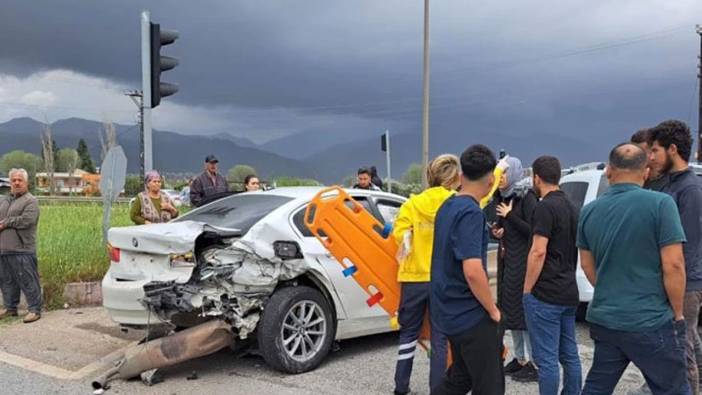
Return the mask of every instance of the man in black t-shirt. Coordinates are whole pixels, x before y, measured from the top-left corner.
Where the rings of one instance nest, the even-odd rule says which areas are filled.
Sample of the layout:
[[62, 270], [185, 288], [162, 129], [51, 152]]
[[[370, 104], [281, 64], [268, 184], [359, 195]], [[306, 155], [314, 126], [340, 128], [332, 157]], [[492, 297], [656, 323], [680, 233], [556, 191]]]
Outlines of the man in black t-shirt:
[[559, 361], [563, 366], [564, 374], [562, 395], [580, 395], [582, 384], [581, 366], [575, 336], [575, 314], [579, 299], [576, 278], [577, 253], [576, 242], [578, 219], [578, 211], [558, 187], [561, 171], [560, 163], [556, 157], [543, 156], [536, 159], [533, 164], [534, 182], [534, 189], [542, 199], [535, 208], [532, 221], [532, 244], [528, 257], [523, 300], [527, 326], [532, 346], [533, 359], [538, 368], [540, 394], [558, 394], [559, 384]]

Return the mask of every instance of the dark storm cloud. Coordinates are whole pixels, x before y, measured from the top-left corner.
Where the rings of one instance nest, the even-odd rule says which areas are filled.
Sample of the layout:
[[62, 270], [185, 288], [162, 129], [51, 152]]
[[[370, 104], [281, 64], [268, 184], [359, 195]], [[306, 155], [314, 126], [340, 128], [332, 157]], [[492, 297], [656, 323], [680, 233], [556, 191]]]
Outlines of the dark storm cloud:
[[[189, 1], [115, 2], [73, 1], [16, 1], [4, 2], [0, 20], [0, 37], [4, 37], [0, 72], [23, 76], [44, 69], [64, 68], [139, 86], [139, 13], [145, 6], [151, 10], [153, 20], [181, 32], [181, 39], [163, 52], [180, 58], [181, 65], [163, 79], [181, 84], [181, 91], [170, 100], [187, 105], [262, 109], [279, 108], [292, 109], [303, 115], [327, 114], [332, 127], [343, 129], [343, 118], [333, 119], [333, 115], [351, 115], [358, 119], [377, 120], [377, 124], [405, 125], [408, 130], [418, 127], [421, 114], [422, 1]], [[662, 117], [689, 118], [690, 93], [694, 91], [697, 42], [692, 16], [701, 14], [702, 6], [699, 2], [582, 1], [566, 2], [552, 0], [541, 2], [504, 2], [488, 5], [462, 1], [432, 1], [432, 124], [454, 130], [475, 122], [511, 130], [545, 128], [555, 133], [568, 133], [568, 124], [611, 120], [606, 129], [654, 121]], [[250, 123], [261, 129], [278, 127], [275, 114], [268, 114], [250, 113]], [[246, 111], [230, 113], [231, 118], [247, 119]]]

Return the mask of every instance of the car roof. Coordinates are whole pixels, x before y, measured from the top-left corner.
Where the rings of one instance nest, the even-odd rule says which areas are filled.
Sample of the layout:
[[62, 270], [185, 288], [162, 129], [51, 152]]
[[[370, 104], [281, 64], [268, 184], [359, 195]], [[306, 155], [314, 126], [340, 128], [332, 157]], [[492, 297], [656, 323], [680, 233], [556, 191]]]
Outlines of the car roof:
[[[259, 194], [283, 196], [294, 199], [310, 199], [324, 189], [329, 187], [281, 187], [265, 191], [247, 192], [251, 194]], [[376, 191], [357, 189], [343, 188], [347, 192], [356, 195], [372, 196], [379, 197], [385, 197], [393, 199], [398, 199], [405, 200], [405, 198], [399, 195], [380, 191]]]
[[605, 170], [592, 169], [594, 170], [584, 170], [575, 172], [565, 175], [561, 177], [560, 183], [572, 181], [576, 181], [591, 180], [597, 182], [601, 177]]

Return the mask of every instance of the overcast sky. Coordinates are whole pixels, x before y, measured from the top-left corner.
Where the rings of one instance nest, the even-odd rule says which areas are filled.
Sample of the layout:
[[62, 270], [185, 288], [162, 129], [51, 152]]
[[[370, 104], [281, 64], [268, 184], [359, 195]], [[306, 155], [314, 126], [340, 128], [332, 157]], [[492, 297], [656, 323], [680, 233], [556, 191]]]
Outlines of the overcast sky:
[[[294, 133], [323, 130], [333, 134], [351, 133], [372, 134], [385, 128], [411, 132], [421, 129], [423, 0], [190, 1], [43, 1], [5, 0], [0, 15], [0, 36], [4, 45], [0, 55], [0, 122], [22, 115], [50, 121], [71, 116], [134, 124], [136, 109], [122, 90], [140, 88], [140, 10], [149, 8], [153, 20], [180, 32], [181, 39], [161, 52], [180, 58], [180, 66], [163, 76], [163, 80], [180, 84], [180, 91], [154, 111], [154, 128], [190, 133], [229, 133], [259, 142]], [[631, 134], [636, 128], [672, 117], [696, 124], [696, 69], [700, 38], [694, 32], [695, 23], [702, 23], [702, 0], [652, 1], [636, 0], [518, 1], [484, 2], [457, 0], [433, 0], [431, 7], [431, 57], [432, 131], [460, 131], [479, 121], [515, 135], [523, 125], [542, 125], [545, 132], [569, 134], [568, 124], [592, 125], [600, 133]]]

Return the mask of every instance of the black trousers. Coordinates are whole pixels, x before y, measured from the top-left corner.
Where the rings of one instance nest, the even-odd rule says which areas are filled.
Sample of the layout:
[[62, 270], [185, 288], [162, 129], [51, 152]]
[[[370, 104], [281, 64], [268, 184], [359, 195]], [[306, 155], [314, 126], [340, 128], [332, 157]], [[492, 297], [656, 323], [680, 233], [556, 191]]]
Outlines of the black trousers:
[[453, 362], [445, 378], [439, 387], [432, 391], [432, 395], [464, 395], [471, 391], [475, 395], [502, 395], [505, 391], [505, 381], [503, 369], [502, 350], [502, 338], [500, 326], [487, 317], [468, 331], [456, 336], [448, 336], [451, 347]]
[[0, 288], [2, 292], [4, 306], [6, 310], [16, 311], [20, 300], [20, 292], [24, 292], [27, 302], [29, 311], [37, 314], [41, 313], [42, 303], [41, 289], [37, 264], [37, 258], [35, 254], [21, 254], [4, 254], [0, 255]]

